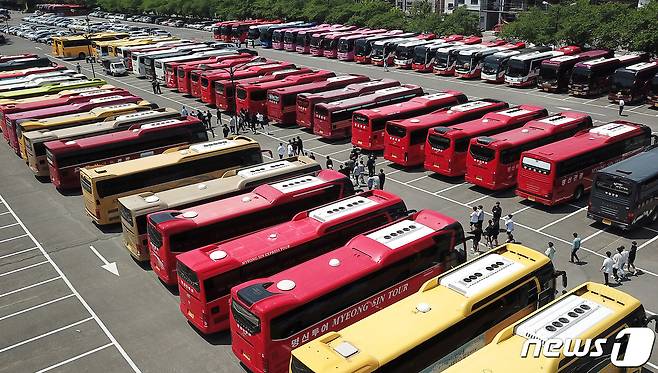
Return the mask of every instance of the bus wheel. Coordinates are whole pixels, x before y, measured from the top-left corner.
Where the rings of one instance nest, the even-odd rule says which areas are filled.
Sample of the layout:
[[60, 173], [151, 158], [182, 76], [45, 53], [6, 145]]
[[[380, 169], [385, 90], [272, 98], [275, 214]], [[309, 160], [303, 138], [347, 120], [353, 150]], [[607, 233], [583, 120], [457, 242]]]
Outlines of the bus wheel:
[[85, 59], [86, 56], [85, 53], [81, 53], [83, 52], [79, 53], [78, 58], [79, 59]]
[[578, 186], [575, 191], [573, 197], [574, 201], [577, 201], [581, 199], [584, 193], [584, 189], [582, 186]]

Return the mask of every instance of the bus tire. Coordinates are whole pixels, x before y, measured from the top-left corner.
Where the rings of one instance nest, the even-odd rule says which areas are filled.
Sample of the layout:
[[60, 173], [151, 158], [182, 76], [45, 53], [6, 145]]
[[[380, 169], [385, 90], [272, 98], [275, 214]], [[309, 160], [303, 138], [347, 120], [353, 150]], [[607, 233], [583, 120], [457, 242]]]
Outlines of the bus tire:
[[576, 189], [573, 196], [573, 200], [576, 201], [580, 200], [583, 196], [584, 192], [584, 189], [582, 185], [581, 185], [576, 188]]
[[85, 59], [86, 56], [85, 53], [81, 52], [80, 54], [79, 52], [78, 59], [84, 60], [82, 59]]

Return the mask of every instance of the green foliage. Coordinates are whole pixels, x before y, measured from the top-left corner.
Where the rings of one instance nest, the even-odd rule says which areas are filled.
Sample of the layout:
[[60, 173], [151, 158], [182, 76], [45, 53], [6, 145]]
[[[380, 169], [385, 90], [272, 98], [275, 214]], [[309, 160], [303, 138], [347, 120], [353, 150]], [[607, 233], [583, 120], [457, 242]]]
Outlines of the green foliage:
[[440, 34], [445, 35], [459, 34], [464, 35], [480, 35], [479, 21], [479, 17], [477, 13], [468, 11], [466, 7], [457, 7], [452, 13], [444, 17], [443, 21], [436, 31]]

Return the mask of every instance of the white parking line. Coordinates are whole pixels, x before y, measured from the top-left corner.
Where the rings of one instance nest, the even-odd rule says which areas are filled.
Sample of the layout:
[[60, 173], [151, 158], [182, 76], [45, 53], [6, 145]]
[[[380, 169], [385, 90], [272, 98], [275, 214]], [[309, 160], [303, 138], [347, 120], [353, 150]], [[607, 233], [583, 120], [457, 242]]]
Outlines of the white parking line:
[[465, 204], [468, 205], [470, 205], [469, 206], [477, 202], [485, 199], [491, 196], [487, 194], [488, 195], [483, 195], [483, 196], [471, 201]]
[[45, 284], [59, 279], [62, 277], [58, 276], [53, 278], [46, 280], [30, 285], [17, 289], [1, 294], [0, 293], [0, 298], [7, 296], [26, 290]]
[[518, 210], [513, 212], [512, 215], [516, 215], [533, 207], [533, 206], [529, 205], [531, 206], [527, 206], [522, 208]]
[[14, 226], [19, 225], [18, 223], [15, 223], [6, 225], [0, 227], [0, 229], [2, 229]]
[[0, 213], [0, 216], [5, 215], [11, 213], [8, 211], [7, 211]]
[[4, 197], [0, 194], [0, 201], [5, 204], [7, 208], [11, 213], [14, 218], [21, 226], [28, 236], [39, 249], [44, 256], [50, 263], [71, 291], [77, 298], [91, 316], [90, 319], [94, 319], [99, 326], [114, 345], [125, 360], [136, 373], [141, 373], [140, 369], [135, 364], [105, 325], [95, 312], [73, 286], [66, 276], [61, 270], [57, 264], [52, 260], [50, 256], [42, 246], [30, 232], [22, 221], [8, 204], [5, 203]]
[[599, 230], [588, 236], [582, 239], [581, 242], [584, 242], [602, 233], [608, 229], [601, 229], [603, 230]]
[[325, 155], [323, 156], [330, 156], [347, 151], [350, 151], [351, 149], [352, 148], [348, 148], [344, 149], [332, 152]]
[[27, 266], [17, 269], [2, 273], [0, 273], [0, 277], [3, 277], [9, 275], [39, 266], [50, 262], [47, 260]]
[[465, 182], [461, 182], [463, 183], [456, 184], [445, 188], [440, 190], [433, 193], [434, 195], [438, 195], [439, 194], [456, 188], [466, 184]]
[[424, 175], [422, 176], [408, 181], [408, 183], [417, 182], [415, 181], [421, 180], [425, 178], [429, 177], [429, 175]]
[[75, 296], [74, 294], [70, 294], [65, 296], [52, 300], [36, 305], [20, 311], [15, 312], [11, 314], [1, 317], [0, 316], [0, 321], [28, 312], [36, 309], [41, 308], [46, 306], [60, 301]]
[[573, 216], [582, 211], [587, 210], [587, 207], [583, 207], [567, 215], [548, 224], [538, 229], [538, 231], [541, 231], [551, 226], [567, 219]]
[[656, 236], [639, 246], [638, 249], [639, 250], [647, 246], [657, 240], [658, 240], [658, 235], [656, 235]]
[[318, 149], [329, 146], [333, 145], [335, 144], [324, 144], [322, 145], [321, 145], [314, 147], [303, 149], [306, 150], [310, 151], [313, 150]]
[[9, 257], [21, 254], [27, 252], [37, 249], [38, 249], [37, 247], [34, 247], [22, 250], [12, 253], [1, 256], [0, 255], [0, 259], [4, 259]]
[[0, 353], [8, 351], [15, 348], [40, 339], [67, 329], [76, 326], [93, 319], [93, 317], [89, 317], [76, 322], [56, 329], [42, 334], [28, 339], [6, 347], [0, 349]]
[[64, 365], [84, 357], [104, 349], [108, 347], [113, 345], [112, 343], [108, 343], [108, 344], [101, 346], [81, 354], [75, 356], [65, 360], [58, 363], [45, 368], [38, 371], [35, 373], [41, 373], [46, 372]]
[[29, 236], [26, 234], [22, 234], [24, 235], [21, 235], [13, 237], [6, 239], [0, 240], [0, 243], [4, 243], [7, 242], [24, 237]]

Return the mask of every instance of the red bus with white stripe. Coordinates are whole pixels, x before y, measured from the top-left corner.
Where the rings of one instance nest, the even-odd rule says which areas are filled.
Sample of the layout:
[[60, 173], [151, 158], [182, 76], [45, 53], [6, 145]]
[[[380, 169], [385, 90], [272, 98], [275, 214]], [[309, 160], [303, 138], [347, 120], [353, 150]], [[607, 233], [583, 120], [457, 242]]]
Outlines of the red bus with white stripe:
[[242, 60], [254, 57], [245, 53], [243, 54], [214, 57], [210, 59], [210, 62], [200, 62], [186, 63], [179, 66], [176, 71], [176, 78], [177, 80], [176, 87], [179, 93], [187, 93], [191, 92], [191, 72], [198, 70], [206, 70], [217, 64], [222, 64], [224, 61], [236, 59]]
[[580, 131], [591, 128], [592, 120], [589, 115], [578, 112], [563, 112], [546, 118], [528, 122], [523, 127], [490, 136], [482, 136], [471, 139], [467, 155], [465, 180], [470, 183], [491, 190], [500, 190], [516, 186], [519, 160], [522, 152], [531, 149], [571, 137]]
[[0, 80], [20, 78], [21, 77], [37, 74], [42, 74], [52, 72], [60, 71], [66, 69], [66, 67], [62, 65], [54, 65], [56, 66], [35, 67], [18, 70], [7, 71], [0, 73]]
[[228, 73], [232, 67], [239, 65], [240, 68], [246, 68], [246, 67], [264, 64], [273, 61], [251, 61], [253, 56], [226, 60], [219, 63], [209, 65], [205, 65], [202, 69], [192, 70], [189, 75], [190, 79], [189, 86], [190, 90], [188, 94], [196, 98], [201, 98], [201, 83], [202, 79], [217, 74], [222, 75]]
[[360, 148], [371, 151], [384, 149], [384, 131], [386, 123], [391, 120], [399, 120], [426, 114], [444, 107], [460, 104], [466, 102], [467, 98], [462, 92], [454, 91], [443, 91], [436, 93], [413, 98], [408, 101], [384, 106], [378, 108], [357, 110], [353, 113], [352, 120], [352, 144]]
[[645, 125], [623, 121], [616, 121], [581, 132], [570, 138], [525, 151], [521, 154], [518, 174], [516, 194], [523, 198], [550, 206], [578, 199], [591, 189], [594, 175], [597, 171], [619, 161], [639, 153], [647, 146], [651, 145], [651, 129]]
[[463, 229], [456, 220], [431, 210], [423, 210], [407, 218], [352, 238], [346, 245], [271, 276], [248, 281], [231, 289], [230, 321], [232, 349], [237, 358], [253, 373], [287, 372], [292, 350], [331, 331], [340, 330], [416, 292], [428, 280], [462, 263], [465, 258], [456, 247], [463, 244]]
[[547, 110], [542, 107], [527, 105], [522, 105], [516, 107], [488, 113], [481, 118], [451, 126], [435, 127], [429, 130], [425, 146], [425, 154], [424, 169], [450, 177], [463, 176], [466, 172], [466, 161], [468, 147], [471, 139], [480, 136], [488, 136], [520, 127], [529, 121], [548, 116]]
[[168, 88], [178, 88], [179, 82], [182, 84], [185, 83], [185, 76], [191, 71], [199, 68], [204, 65], [208, 65], [222, 62], [222, 61], [234, 59], [253, 57], [253, 55], [246, 53], [235, 53], [235, 54], [207, 57], [198, 57], [200, 59], [174, 62], [170, 62], [166, 64], [165, 75], [166, 83]]
[[392, 162], [406, 167], [422, 165], [425, 158], [425, 144], [428, 132], [432, 127], [441, 126], [448, 126], [482, 117], [486, 113], [507, 108], [508, 104], [501, 101], [490, 99], [483, 99], [445, 108], [417, 117], [400, 120], [394, 120], [386, 123], [384, 142], [384, 158]]
[[217, 332], [229, 329], [229, 301], [231, 288], [245, 281], [274, 274], [335, 249], [347, 243], [350, 238], [396, 220], [408, 214], [407, 208], [400, 197], [382, 190], [373, 190], [297, 214], [291, 221], [277, 225], [218, 244], [208, 246], [182, 254], [177, 257], [177, 269], [180, 297], [180, 310], [192, 325], [204, 334]]
[[156, 275], [167, 285], [177, 284], [176, 265], [176, 256], [204, 246], [221, 242], [277, 224], [290, 220], [295, 214], [355, 194], [351, 181], [344, 175], [334, 170], [322, 170], [316, 176], [306, 175], [270, 184], [260, 185], [250, 192], [195, 206], [182, 210], [166, 210], [147, 215], [148, 244], [151, 266]]

